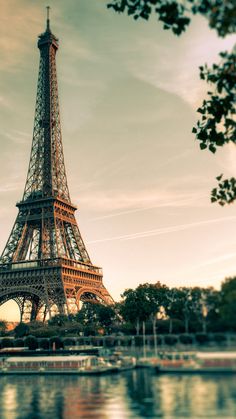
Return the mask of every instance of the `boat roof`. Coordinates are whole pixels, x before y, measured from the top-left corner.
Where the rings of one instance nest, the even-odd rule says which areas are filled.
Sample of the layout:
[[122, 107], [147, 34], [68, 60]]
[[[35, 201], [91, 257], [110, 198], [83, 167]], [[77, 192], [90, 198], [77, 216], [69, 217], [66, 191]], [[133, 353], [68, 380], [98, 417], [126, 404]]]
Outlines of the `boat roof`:
[[214, 358], [221, 359], [236, 359], [236, 352], [224, 351], [226, 352], [221, 351], [223, 352], [197, 352], [196, 354], [198, 358], [205, 359], [216, 359]]
[[76, 355], [64, 356], [60, 355], [62, 356], [28, 356], [10, 357], [6, 358], [7, 362], [53, 362], [72, 361], [78, 361], [96, 358], [96, 356], [86, 355]]

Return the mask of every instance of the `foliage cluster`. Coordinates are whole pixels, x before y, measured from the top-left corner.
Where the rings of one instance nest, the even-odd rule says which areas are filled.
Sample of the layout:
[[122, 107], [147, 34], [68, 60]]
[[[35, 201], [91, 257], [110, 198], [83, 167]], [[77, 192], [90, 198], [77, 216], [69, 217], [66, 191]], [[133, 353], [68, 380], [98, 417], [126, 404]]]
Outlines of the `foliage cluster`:
[[[226, 278], [219, 291], [211, 287], [206, 288], [194, 287], [190, 287], [170, 288], [159, 283], [155, 284], [146, 284], [138, 286], [135, 290], [126, 290], [123, 295], [123, 299], [120, 304], [120, 312], [124, 320], [132, 324], [141, 322], [139, 321], [153, 322], [154, 318], [159, 319], [155, 325], [160, 333], [167, 332], [165, 324], [168, 326], [170, 335], [173, 331], [176, 333], [199, 333], [199, 341], [204, 338], [207, 332], [213, 332], [236, 331], [236, 278]], [[135, 299], [143, 303], [134, 304]], [[223, 336], [219, 334], [219, 342]]]
[[208, 19], [210, 27], [216, 30], [219, 36], [224, 36], [227, 34], [236, 32], [236, 5], [234, 1], [210, 0], [136, 0], [113, 0], [106, 6], [119, 13], [126, 12], [136, 20], [140, 18], [148, 20], [152, 14], [155, 14], [158, 20], [164, 23], [163, 29], [171, 29], [175, 35], [180, 35], [187, 27], [190, 24], [192, 15], [200, 14], [204, 16]]
[[[180, 341], [186, 344], [191, 343], [193, 337], [189, 337], [189, 333], [195, 333], [197, 341], [204, 340], [207, 333], [217, 333], [219, 343], [224, 340], [223, 331], [236, 332], [236, 278], [227, 278], [222, 284], [221, 289], [193, 287], [170, 288], [159, 282], [152, 284], [147, 283], [140, 285], [135, 289], [126, 289], [122, 295], [122, 300], [112, 306], [105, 306], [101, 304], [84, 303], [82, 308], [77, 314], [63, 315], [56, 315], [45, 324], [37, 321], [26, 324], [20, 323], [8, 335], [14, 335], [18, 346], [21, 346], [23, 341], [29, 341], [29, 346], [33, 345], [32, 336], [40, 339], [43, 348], [48, 349], [48, 339], [52, 342], [56, 335], [67, 340], [67, 344], [74, 346], [73, 336], [99, 336], [115, 335], [119, 336], [141, 334], [141, 329], [145, 323], [146, 333], [150, 335], [158, 334], [181, 335]], [[56, 347], [60, 344], [55, 342]]]

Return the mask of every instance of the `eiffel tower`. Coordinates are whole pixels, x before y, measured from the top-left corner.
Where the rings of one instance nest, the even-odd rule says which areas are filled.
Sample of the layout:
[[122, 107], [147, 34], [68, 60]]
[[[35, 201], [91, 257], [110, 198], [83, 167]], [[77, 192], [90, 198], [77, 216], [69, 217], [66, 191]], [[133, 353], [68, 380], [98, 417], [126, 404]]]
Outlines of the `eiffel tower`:
[[57, 313], [64, 314], [74, 313], [79, 310], [80, 302], [100, 302], [104, 304], [112, 304], [113, 300], [103, 284], [102, 269], [93, 265], [84, 244], [74, 215], [76, 208], [71, 202], [67, 182], [63, 152], [60, 122], [58, 91], [56, 71], [56, 53], [58, 49], [58, 40], [52, 33], [50, 28], [49, 9], [47, 7], [47, 16], [46, 31], [38, 37], [38, 47], [40, 51], [40, 58], [32, 148], [26, 183], [22, 200], [16, 204], [19, 211], [5, 248], [0, 259], [0, 305], [12, 299], [19, 305], [21, 321], [43, 320]]

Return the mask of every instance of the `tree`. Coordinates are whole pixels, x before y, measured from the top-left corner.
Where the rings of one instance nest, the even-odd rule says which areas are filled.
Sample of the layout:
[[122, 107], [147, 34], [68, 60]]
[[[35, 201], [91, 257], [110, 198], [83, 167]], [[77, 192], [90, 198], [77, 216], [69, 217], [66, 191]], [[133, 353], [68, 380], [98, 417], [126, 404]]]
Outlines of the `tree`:
[[221, 301], [219, 311], [220, 309], [220, 316], [222, 320], [225, 327], [230, 330], [236, 330], [236, 277], [231, 277], [233, 278], [226, 278], [222, 285], [221, 290]]
[[174, 290], [174, 297], [172, 297], [172, 301], [170, 306], [167, 310], [167, 313], [177, 319], [183, 321], [184, 325], [185, 333], [189, 333], [190, 325], [192, 328], [195, 323], [195, 328], [199, 320], [198, 318], [199, 310], [201, 310], [200, 299], [201, 289], [197, 287], [193, 288], [189, 287], [181, 287]]
[[15, 327], [14, 332], [16, 337], [23, 337], [29, 334], [30, 329], [28, 325], [24, 323], [20, 323]]
[[124, 320], [129, 322], [135, 325], [136, 329], [136, 334], [139, 335], [140, 326], [140, 322], [146, 321], [149, 316], [149, 313], [147, 313], [143, 298], [143, 293], [140, 288], [139, 290], [127, 289], [122, 295], [123, 300], [120, 306], [120, 312]]
[[[201, 150], [208, 149], [214, 154], [219, 146], [220, 147], [230, 142], [236, 143], [236, 48], [231, 52], [224, 52], [220, 53], [221, 60], [220, 64], [213, 64], [212, 68], [208, 68], [207, 65], [200, 67], [200, 78], [214, 86], [214, 90], [209, 92], [198, 111], [202, 115], [196, 126], [192, 130], [196, 135], [196, 139], [200, 141], [200, 146]], [[236, 4], [235, 0], [149, 0], [113, 0], [106, 6], [121, 14], [125, 12], [136, 20], [140, 18], [148, 20], [151, 15], [155, 14], [159, 21], [163, 22], [165, 30], [171, 29], [175, 35], [179, 35], [184, 31], [190, 23], [193, 15], [199, 14], [207, 18], [209, 23], [210, 28], [215, 29], [219, 36], [223, 37], [236, 32]], [[219, 182], [218, 187], [214, 188], [211, 193], [211, 202], [217, 202], [221, 205], [234, 202], [236, 198], [236, 180], [234, 177], [222, 180], [223, 174], [216, 178]]]
[[2, 337], [5, 333], [7, 329], [7, 325], [5, 321], [4, 320], [0, 320], [0, 334]]
[[[207, 333], [208, 329], [208, 324], [212, 329], [211, 325], [212, 321], [214, 323], [219, 321], [219, 309], [220, 297], [220, 293], [212, 288], [214, 287], [209, 287], [207, 288], [199, 288], [198, 305], [198, 307], [197, 314], [202, 327], [202, 331], [203, 333]], [[213, 328], [214, 330], [214, 325]]]
[[181, 316], [183, 306], [183, 302], [182, 299], [183, 295], [180, 289], [176, 288], [172, 288], [168, 290], [167, 295], [167, 299], [165, 307], [165, 310], [166, 314], [169, 318], [169, 333], [171, 334], [173, 331], [173, 320], [176, 319], [181, 319], [182, 315]]
[[54, 316], [49, 320], [48, 321], [48, 325], [53, 326], [60, 326], [58, 327], [65, 325], [65, 324], [68, 320], [68, 317], [66, 315], [60, 314], [58, 314]]
[[109, 306], [98, 305], [98, 320], [100, 325], [105, 328], [110, 328], [116, 319], [117, 317], [116, 313], [113, 307]]
[[159, 21], [163, 22], [165, 30], [171, 29], [175, 35], [179, 35], [184, 31], [190, 23], [193, 15], [199, 14], [204, 16], [208, 19], [210, 27], [216, 30], [219, 36], [223, 36], [236, 31], [236, 3], [232, 0], [187, 0], [185, 1], [177, 0], [113, 0], [106, 6], [119, 13], [126, 12], [136, 20], [140, 18], [148, 20], [151, 15], [155, 14]]
[[185, 329], [185, 333], [189, 333], [189, 324], [191, 316], [193, 312], [193, 301], [192, 297], [191, 288], [188, 288], [184, 287], [182, 288], [181, 289], [182, 293], [183, 305], [182, 304], [183, 309], [183, 313]]
[[109, 329], [117, 318], [117, 315], [114, 307], [109, 306], [105, 306], [99, 303], [84, 303], [82, 308], [76, 315], [76, 320], [80, 322], [83, 326], [87, 326], [94, 327], [94, 330], [100, 327], [107, 329]]
[[83, 325], [97, 325], [98, 323], [98, 315], [99, 305], [101, 304], [86, 302], [88, 303], [83, 303], [83, 305], [80, 311], [75, 315], [76, 321], [77, 321]]
[[138, 286], [135, 290], [129, 289], [124, 292], [122, 296], [124, 299], [122, 303], [121, 302], [120, 312], [123, 318], [128, 321], [132, 324], [136, 324], [136, 331], [139, 335], [140, 322], [144, 322], [151, 318], [153, 324], [153, 328], [155, 327], [157, 315], [160, 311], [161, 307], [165, 306], [166, 300], [167, 287], [159, 282], [155, 284], [150, 284], [146, 283]]

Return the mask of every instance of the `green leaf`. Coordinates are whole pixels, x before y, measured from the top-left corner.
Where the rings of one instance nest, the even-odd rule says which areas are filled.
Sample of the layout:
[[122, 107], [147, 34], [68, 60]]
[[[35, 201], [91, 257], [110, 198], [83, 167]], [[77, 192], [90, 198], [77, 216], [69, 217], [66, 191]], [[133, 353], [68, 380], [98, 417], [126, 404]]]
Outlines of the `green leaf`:
[[212, 153], [215, 153], [216, 151], [216, 147], [212, 144], [210, 144], [209, 149]]

